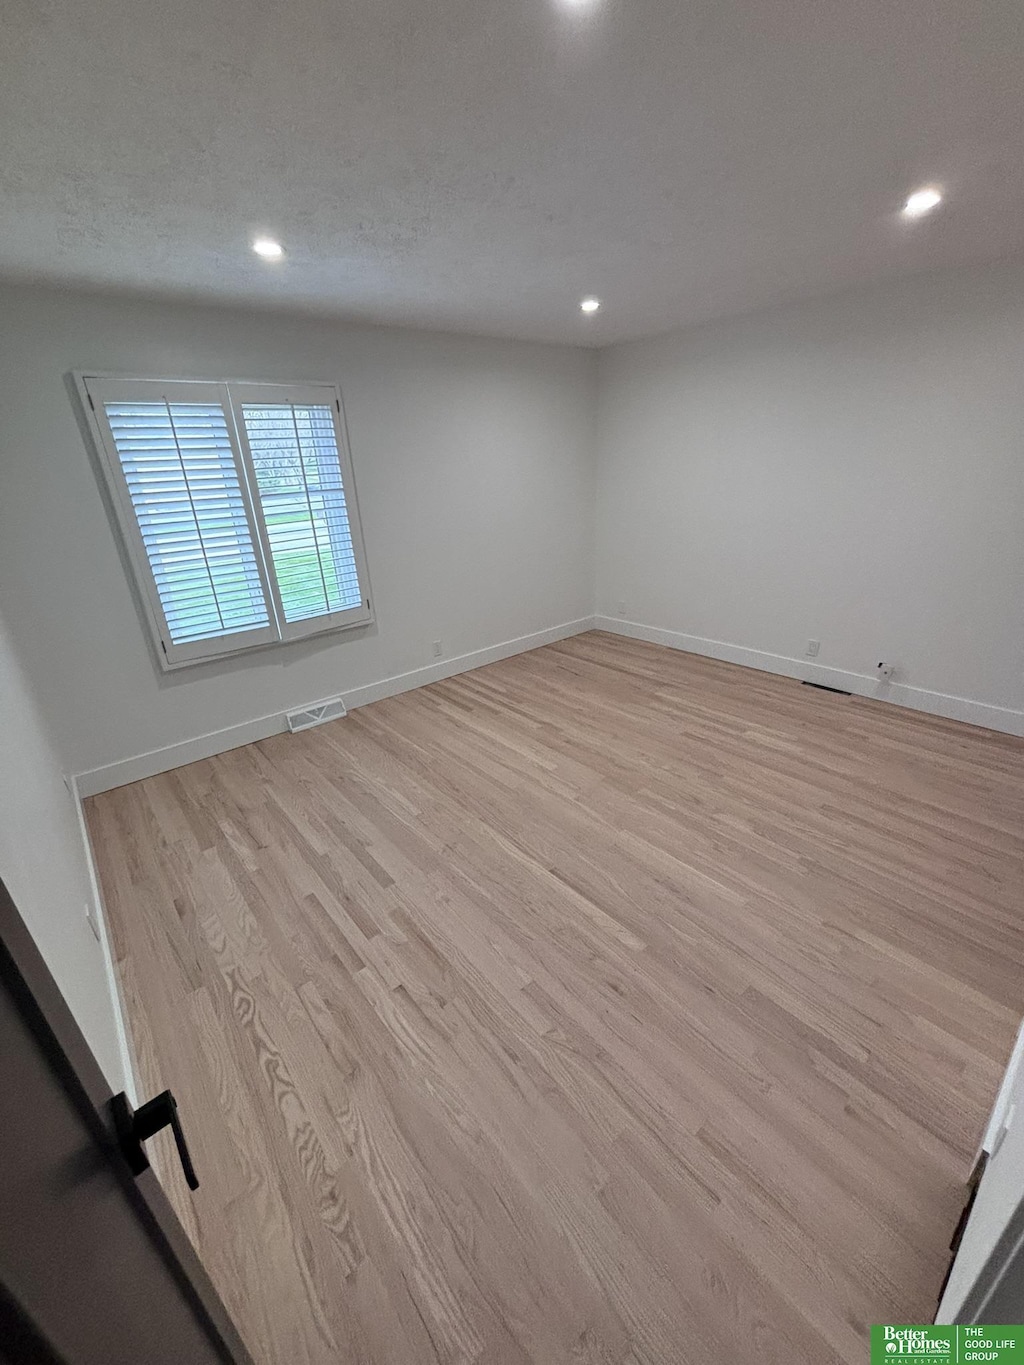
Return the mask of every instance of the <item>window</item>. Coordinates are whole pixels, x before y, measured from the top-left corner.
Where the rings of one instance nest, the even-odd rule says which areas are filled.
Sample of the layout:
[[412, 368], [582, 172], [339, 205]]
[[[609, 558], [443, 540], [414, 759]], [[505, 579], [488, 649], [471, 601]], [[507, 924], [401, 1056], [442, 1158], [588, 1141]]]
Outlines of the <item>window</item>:
[[105, 378], [87, 375], [78, 377], [116, 513], [164, 668], [172, 668], [258, 646], [368, 622], [372, 614], [353, 480], [337, 390], [330, 387]]

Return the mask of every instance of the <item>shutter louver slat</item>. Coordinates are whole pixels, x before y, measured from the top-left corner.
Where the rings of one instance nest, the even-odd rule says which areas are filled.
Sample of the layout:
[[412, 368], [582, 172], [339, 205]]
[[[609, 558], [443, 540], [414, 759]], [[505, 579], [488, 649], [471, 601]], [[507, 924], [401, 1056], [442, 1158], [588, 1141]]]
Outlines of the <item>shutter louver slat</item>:
[[268, 626], [269, 616], [224, 411], [219, 404], [167, 401], [105, 402], [105, 414], [173, 644], [178, 645]]

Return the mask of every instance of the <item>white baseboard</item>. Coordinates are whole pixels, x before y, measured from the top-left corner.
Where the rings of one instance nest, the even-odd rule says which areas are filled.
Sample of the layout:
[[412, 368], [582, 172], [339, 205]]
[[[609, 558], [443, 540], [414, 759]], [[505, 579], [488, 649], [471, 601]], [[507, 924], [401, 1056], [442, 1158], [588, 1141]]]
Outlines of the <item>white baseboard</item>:
[[77, 774], [74, 780], [83, 798], [150, 777], [270, 736], [286, 729], [285, 713], [277, 712], [124, 759], [111, 764]]
[[858, 695], [1018, 736], [1024, 736], [1024, 712], [903, 684], [880, 682], [876, 677], [817, 664], [814, 660], [790, 657], [611, 617], [599, 615], [594, 618], [593, 628], [642, 640], [776, 674], [840, 689]]
[[[286, 730], [285, 710], [303, 709], [310, 704], [297, 699], [282, 710], [78, 774], [73, 778], [79, 796], [84, 798], [207, 758], [237, 747], [263, 739]], [[584, 617], [405, 673], [386, 678], [342, 693], [348, 710], [429, 684], [586, 631], [594, 627], [594, 617]]]
[[93, 855], [92, 845], [84, 815], [81, 796], [76, 779], [72, 776], [67, 783], [76, 811], [89, 880], [91, 907], [99, 935], [99, 941], [114, 1020], [125, 1093], [133, 1107], [139, 1106], [141, 1094], [134, 1053], [131, 1044], [126, 1011], [113, 957], [106, 912]]
[[585, 617], [553, 627], [413, 671], [398, 675], [352, 690], [344, 695], [346, 706], [351, 709], [438, 681], [585, 632], [594, 628], [594, 617]]

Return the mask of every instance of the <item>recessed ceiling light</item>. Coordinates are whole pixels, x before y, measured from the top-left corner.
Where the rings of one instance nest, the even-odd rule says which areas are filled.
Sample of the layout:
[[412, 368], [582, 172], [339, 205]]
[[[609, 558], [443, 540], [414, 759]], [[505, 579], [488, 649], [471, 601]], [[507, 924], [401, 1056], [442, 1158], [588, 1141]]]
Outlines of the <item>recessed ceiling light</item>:
[[275, 240], [267, 237], [261, 237], [254, 240], [252, 244], [252, 250], [262, 258], [268, 260], [279, 260], [284, 254], [282, 245]]
[[942, 202], [942, 193], [934, 187], [926, 187], [911, 194], [908, 198], [902, 212], [905, 217], [914, 218], [921, 217], [929, 212]]
[[580, 308], [583, 313], [588, 314], [596, 313], [601, 305], [599, 299], [592, 297], [584, 298], [580, 303]]

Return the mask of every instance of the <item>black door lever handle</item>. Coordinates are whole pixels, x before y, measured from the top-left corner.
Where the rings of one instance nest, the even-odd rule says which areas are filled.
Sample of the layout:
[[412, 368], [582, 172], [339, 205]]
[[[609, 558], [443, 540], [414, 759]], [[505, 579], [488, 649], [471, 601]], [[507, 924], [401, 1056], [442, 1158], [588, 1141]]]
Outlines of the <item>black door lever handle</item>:
[[124, 1092], [114, 1096], [111, 1101], [111, 1108], [120, 1148], [134, 1175], [139, 1175], [149, 1167], [150, 1163], [142, 1144], [167, 1126], [171, 1127], [187, 1184], [191, 1190], [196, 1190], [199, 1185], [178, 1115], [176, 1102], [171, 1091], [167, 1089], [135, 1110]]

